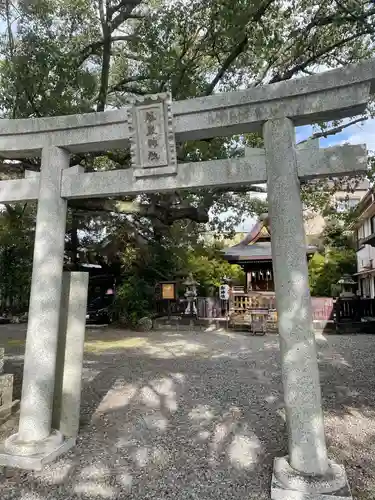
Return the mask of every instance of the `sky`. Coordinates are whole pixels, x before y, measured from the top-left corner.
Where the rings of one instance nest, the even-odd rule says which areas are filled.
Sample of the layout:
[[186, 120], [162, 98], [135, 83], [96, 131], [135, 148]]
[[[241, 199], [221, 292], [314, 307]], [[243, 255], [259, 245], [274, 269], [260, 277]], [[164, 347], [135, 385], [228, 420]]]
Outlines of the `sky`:
[[[370, 119], [365, 122], [355, 124], [345, 129], [341, 132], [326, 138], [320, 138], [320, 147], [323, 148], [339, 145], [344, 143], [357, 144], [365, 144], [370, 151], [375, 151], [375, 119]], [[305, 126], [296, 128], [296, 141], [297, 143], [311, 136], [313, 131], [311, 126]]]
[[[320, 138], [319, 142], [320, 144], [320, 148], [325, 148], [340, 145], [345, 143], [354, 144], [365, 144], [368, 150], [375, 152], [375, 119], [370, 119], [362, 123], [358, 123], [346, 128], [341, 132], [326, 138]], [[296, 143], [300, 142], [310, 137], [314, 131], [313, 130], [312, 126], [296, 127]], [[251, 228], [255, 222], [255, 218], [248, 218], [245, 222], [237, 227], [237, 231], [244, 232], [250, 231]]]

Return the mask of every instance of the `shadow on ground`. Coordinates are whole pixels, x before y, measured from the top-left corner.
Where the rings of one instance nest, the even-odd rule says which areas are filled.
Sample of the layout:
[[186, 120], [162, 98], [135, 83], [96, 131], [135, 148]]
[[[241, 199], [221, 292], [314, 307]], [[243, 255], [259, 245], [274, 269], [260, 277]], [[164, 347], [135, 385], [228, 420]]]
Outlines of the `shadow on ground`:
[[[212, 332], [188, 333], [153, 332], [144, 334], [102, 329], [88, 332], [84, 365], [80, 437], [76, 448], [40, 473], [17, 473], [0, 483], [1, 499], [44, 500], [55, 498], [84, 499], [124, 498], [145, 499], [171, 498], [176, 499], [268, 499], [273, 456], [286, 454], [286, 441], [277, 336], [248, 337], [239, 333], [231, 334]], [[374, 349], [372, 336], [332, 336], [318, 339], [319, 353], [327, 434], [330, 454], [346, 466], [351, 485], [360, 499], [370, 499], [375, 487]], [[17, 373], [19, 383], [22, 363], [22, 333], [14, 328], [14, 334], [8, 332], [3, 340], [9, 355], [5, 370]]]

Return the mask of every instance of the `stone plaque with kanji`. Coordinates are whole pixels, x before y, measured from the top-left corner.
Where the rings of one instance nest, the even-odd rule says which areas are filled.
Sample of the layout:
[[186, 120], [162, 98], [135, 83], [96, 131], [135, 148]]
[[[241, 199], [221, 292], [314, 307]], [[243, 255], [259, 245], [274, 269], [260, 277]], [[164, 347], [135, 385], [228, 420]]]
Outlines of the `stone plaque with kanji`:
[[171, 107], [171, 97], [169, 93], [160, 94], [136, 98], [131, 101], [132, 107], [129, 108], [128, 119], [130, 136], [132, 165], [135, 169], [135, 176], [149, 176], [175, 173], [177, 165], [175, 140]]

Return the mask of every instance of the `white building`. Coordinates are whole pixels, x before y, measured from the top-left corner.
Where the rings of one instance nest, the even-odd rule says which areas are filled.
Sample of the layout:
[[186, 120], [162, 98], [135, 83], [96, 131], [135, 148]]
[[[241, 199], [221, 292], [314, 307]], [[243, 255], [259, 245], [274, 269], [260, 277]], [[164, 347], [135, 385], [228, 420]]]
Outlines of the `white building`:
[[[363, 179], [358, 182], [356, 181], [353, 185], [343, 186], [348, 188], [347, 189], [339, 190], [333, 193], [330, 202], [331, 207], [335, 209], [338, 212], [342, 213], [354, 208], [359, 204], [360, 200], [364, 198], [370, 187], [369, 181], [367, 179]], [[326, 224], [326, 220], [322, 213], [316, 212], [312, 210], [305, 210], [304, 213], [306, 235], [311, 236], [319, 236], [322, 232]]]
[[360, 293], [362, 297], [366, 297], [375, 298], [375, 196], [370, 189], [360, 202], [358, 206], [359, 215], [355, 222], [351, 224], [351, 228], [355, 233], [357, 244], [357, 273]]

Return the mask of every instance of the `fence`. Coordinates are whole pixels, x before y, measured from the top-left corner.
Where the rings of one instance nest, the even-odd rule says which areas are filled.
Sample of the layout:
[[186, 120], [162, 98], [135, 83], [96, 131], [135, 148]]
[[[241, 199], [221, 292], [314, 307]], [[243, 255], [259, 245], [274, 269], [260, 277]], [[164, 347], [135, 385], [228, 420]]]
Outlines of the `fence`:
[[314, 321], [334, 321], [334, 302], [333, 298], [327, 297], [312, 297], [312, 312]]
[[186, 308], [186, 303], [182, 301], [178, 300], [157, 300], [155, 306], [156, 316], [174, 316], [183, 314]]
[[[231, 309], [238, 313], [245, 313], [246, 310], [251, 307], [267, 308], [273, 311], [276, 307], [275, 302], [275, 294], [262, 295], [254, 293], [248, 294], [237, 294], [232, 297]], [[224, 318], [227, 313], [227, 306], [226, 302], [221, 300], [217, 297], [197, 297], [197, 307], [198, 317], [203, 318]], [[313, 320], [322, 321], [333, 320], [334, 312], [334, 302], [332, 298], [320, 297], [312, 297]], [[168, 301], [158, 301], [156, 305], [157, 316], [178, 315], [183, 314], [186, 308], [186, 301], [171, 301], [168, 307]]]
[[275, 309], [275, 294], [267, 293], [269, 294], [260, 294], [255, 292], [251, 292], [247, 294], [239, 295], [235, 294], [232, 299], [232, 308], [234, 311], [239, 313], [244, 312], [250, 308], [264, 308], [272, 310]]
[[375, 299], [338, 299], [335, 306], [336, 320], [337, 323], [348, 322], [359, 322], [362, 318], [369, 317], [375, 318]]

